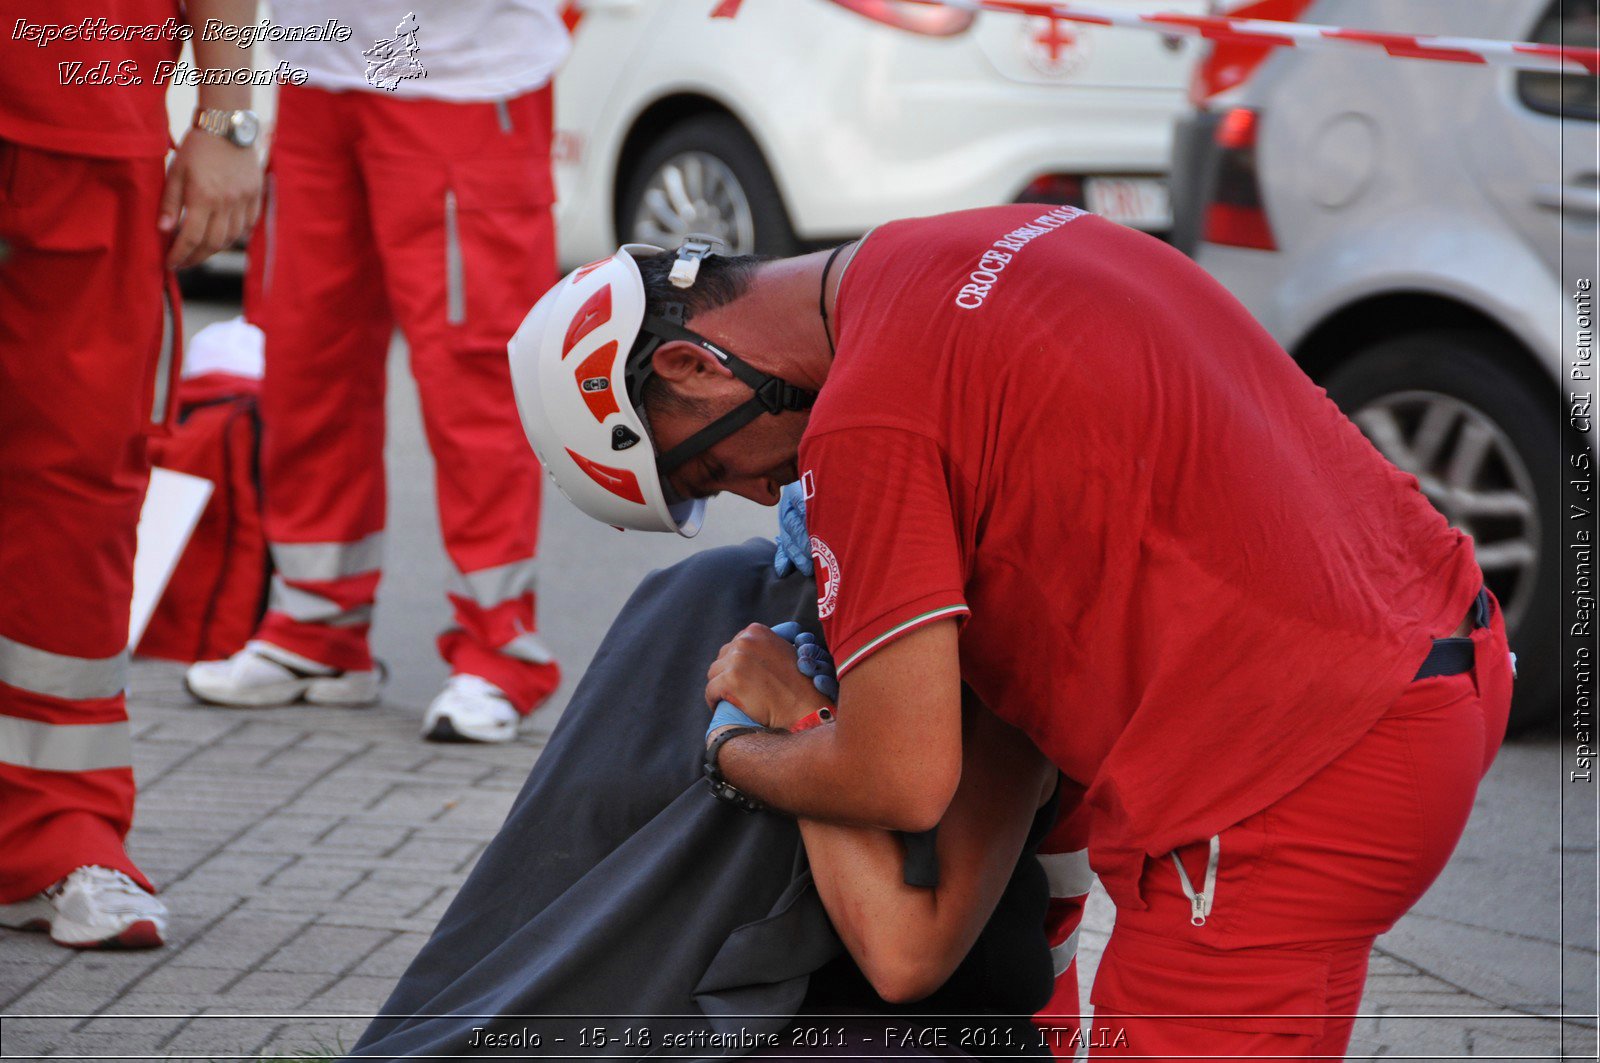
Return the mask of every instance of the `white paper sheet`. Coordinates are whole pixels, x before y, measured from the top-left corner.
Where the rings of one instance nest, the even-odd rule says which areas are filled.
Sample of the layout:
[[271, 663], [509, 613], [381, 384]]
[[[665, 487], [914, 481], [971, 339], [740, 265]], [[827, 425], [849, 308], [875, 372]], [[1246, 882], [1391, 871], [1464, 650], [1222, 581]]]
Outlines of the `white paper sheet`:
[[129, 643], [130, 649], [137, 645], [192, 535], [214, 487], [210, 480], [161, 468], [154, 467], [138, 524]]

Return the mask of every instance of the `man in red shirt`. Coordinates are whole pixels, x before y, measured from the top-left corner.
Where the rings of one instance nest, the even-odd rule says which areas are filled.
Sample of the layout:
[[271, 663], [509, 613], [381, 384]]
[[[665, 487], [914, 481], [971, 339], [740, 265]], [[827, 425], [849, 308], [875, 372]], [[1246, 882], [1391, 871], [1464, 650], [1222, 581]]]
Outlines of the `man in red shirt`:
[[[135, 531], [148, 477], [147, 434], [164, 430], [177, 375], [180, 325], [171, 269], [193, 264], [235, 241], [254, 220], [260, 184], [248, 83], [201, 86], [195, 125], [166, 165], [170, 141], [164, 95], [185, 25], [252, 22], [255, 0], [19, 0], [6, 6], [9, 39], [0, 68], [0, 677], [0, 926], [49, 930], [55, 942], [74, 947], [159, 945], [167, 912], [124, 849], [135, 793], [124, 697]], [[250, 52], [194, 35], [199, 68], [248, 69]]]
[[[1340, 1055], [1348, 1038], [1373, 938], [1405, 912], [1444, 866], [1506, 725], [1511, 674], [1503, 627], [1470, 548], [1221, 287], [1175, 250], [1075, 209], [1018, 206], [892, 223], [833, 253], [767, 263], [706, 257], [702, 245], [637, 261], [628, 251], [579, 271], [543, 299], [512, 343], [513, 372], [531, 439], [574, 501], [616, 525], [690, 530], [700, 515], [687, 501], [727, 490], [769, 505], [792, 479], [805, 485], [822, 623], [841, 676], [837, 723], [794, 734], [734, 729], [712, 737], [707, 769], [749, 799], [804, 816], [919, 831], [936, 825], [959, 779], [959, 691], [963, 682], [1088, 792], [1090, 861], [1118, 907], [1118, 921], [1095, 984], [1096, 1026], [1121, 1029], [1096, 1055]], [[818, 707], [767, 630], [752, 626], [712, 664], [707, 701], [730, 700], [758, 723], [782, 729]], [[601, 303], [632, 335], [610, 386], [633, 402], [584, 420], [581, 398], [597, 389], [590, 335]], [[615, 446], [641, 428], [652, 447]]]

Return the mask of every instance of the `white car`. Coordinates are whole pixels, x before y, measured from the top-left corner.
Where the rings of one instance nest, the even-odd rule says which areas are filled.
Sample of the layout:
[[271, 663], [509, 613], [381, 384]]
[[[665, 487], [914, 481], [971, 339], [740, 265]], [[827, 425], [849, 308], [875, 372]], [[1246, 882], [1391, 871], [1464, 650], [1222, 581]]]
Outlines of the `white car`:
[[[562, 262], [574, 264], [602, 257], [625, 239], [674, 246], [687, 231], [710, 232], [735, 251], [777, 254], [860, 234], [883, 220], [1021, 200], [1074, 203], [1136, 227], [1162, 232], [1171, 224], [1165, 179], [1171, 134], [1198, 47], [1193, 40], [1000, 13], [979, 14], [892, 0], [747, 0], [734, 19], [710, 19], [714, 0], [585, 0], [571, 57], [556, 81], [558, 225]], [[1126, 10], [1203, 12], [1205, 0], [1108, 0]]]
[[[1600, 202], [1600, 85], [1594, 77], [1519, 72], [1474, 65], [1394, 59], [1377, 52], [1277, 50], [1253, 55], [1234, 47], [1200, 66], [1197, 98], [1222, 89], [1181, 125], [1176, 141], [1178, 243], [1234, 292], [1397, 466], [1416, 475], [1425, 493], [1452, 522], [1473, 536], [1485, 579], [1501, 601], [1520, 664], [1512, 727], [1550, 720], [1559, 708], [1559, 642], [1567, 603], [1560, 577], [1563, 532], [1570, 523], [1560, 497], [1567, 462], [1586, 461], [1594, 440], [1567, 426], [1562, 337], [1576, 335], [1580, 276], [1593, 281]], [[1348, 28], [1596, 46], [1598, 0], [1268, 0], [1273, 16]]]

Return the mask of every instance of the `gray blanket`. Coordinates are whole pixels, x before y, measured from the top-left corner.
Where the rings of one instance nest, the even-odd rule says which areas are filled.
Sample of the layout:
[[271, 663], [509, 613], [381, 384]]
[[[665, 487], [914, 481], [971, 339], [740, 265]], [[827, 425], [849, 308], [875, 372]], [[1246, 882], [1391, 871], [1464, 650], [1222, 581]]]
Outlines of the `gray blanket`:
[[795, 822], [776, 814], [746, 814], [713, 798], [702, 781], [697, 757], [709, 715], [703, 700], [704, 670], [721, 646], [747, 623], [793, 620], [817, 631], [813, 583], [803, 577], [774, 578], [771, 542], [758, 539], [739, 547], [708, 551], [650, 576], [638, 588], [607, 635], [499, 833], [355, 1050], [358, 1058], [508, 1054], [560, 1058], [566, 1050], [574, 1057], [743, 1054], [742, 1039], [786, 1028], [805, 996], [809, 974], [843, 951], [809, 879]]

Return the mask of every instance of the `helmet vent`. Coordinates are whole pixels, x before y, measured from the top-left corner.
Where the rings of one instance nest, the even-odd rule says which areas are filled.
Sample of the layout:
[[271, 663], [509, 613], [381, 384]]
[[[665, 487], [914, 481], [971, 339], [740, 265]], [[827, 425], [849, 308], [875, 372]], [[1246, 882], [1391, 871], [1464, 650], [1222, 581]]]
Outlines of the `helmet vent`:
[[583, 338], [610, 320], [612, 316], [612, 305], [611, 286], [607, 284], [595, 292], [579, 309], [569, 326], [563, 342], [562, 356], [563, 360]]

